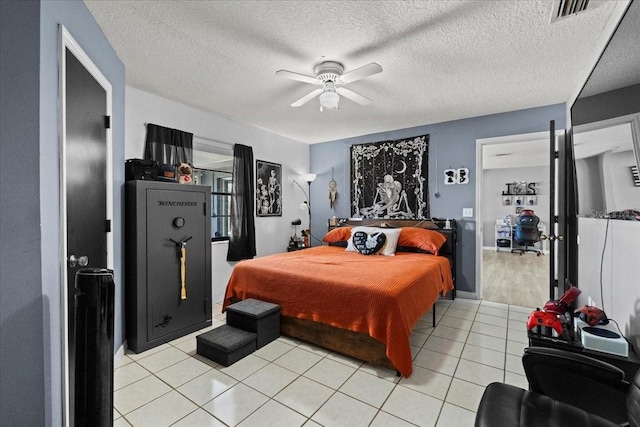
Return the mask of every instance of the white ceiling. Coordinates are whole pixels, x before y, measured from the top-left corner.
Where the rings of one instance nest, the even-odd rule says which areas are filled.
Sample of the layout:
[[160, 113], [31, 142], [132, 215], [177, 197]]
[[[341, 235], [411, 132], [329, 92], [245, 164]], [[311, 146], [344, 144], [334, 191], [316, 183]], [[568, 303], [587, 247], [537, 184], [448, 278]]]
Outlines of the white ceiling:
[[[553, 1], [222, 1], [118, 1], [84, 0], [125, 66], [127, 84], [308, 144], [434, 123], [564, 102], [582, 85], [599, 52], [606, 22], [618, 19], [614, 1], [593, 2], [597, 7], [550, 24]], [[297, 109], [289, 105], [312, 90], [315, 86], [274, 76], [280, 68], [312, 76], [314, 65], [324, 59], [342, 62], [346, 72], [372, 62], [380, 63], [384, 72], [350, 84], [348, 88], [374, 101], [366, 107], [342, 98], [339, 111], [320, 111], [317, 98]]]

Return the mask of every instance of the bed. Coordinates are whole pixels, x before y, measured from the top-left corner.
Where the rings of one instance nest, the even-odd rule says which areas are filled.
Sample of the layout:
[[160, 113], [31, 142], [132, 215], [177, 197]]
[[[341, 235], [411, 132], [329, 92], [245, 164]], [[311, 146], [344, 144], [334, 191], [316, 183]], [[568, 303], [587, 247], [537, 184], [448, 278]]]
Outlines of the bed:
[[223, 310], [231, 303], [248, 297], [279, 304], [281, 311], [281, 333], [345, 354], [375, 365], [381, 365], [395, 370], [405, 377], [410, 376], [413, 368], [410, 341], [411, 332], [418, 319], [431, 309], [438, 298], [448, 294], [455, 298], [455, 267], [456, 231], [455, 221], [449, 221], [451, 229], [444, 230], [444, 221], [367, 220], [355, 222], [342, 221], [339, 226], [385, 226], [397, 233], [413, 233], [417, 228], [435, 231], [446, 238], [436, 255], [415, 248], [398, 246], [394, 256], [372, 255], [366, 256], [358, 252], [347, 252], [339, 242], [292, 252], [276, 254], [239, 262], [234, 268], [226, 289]]

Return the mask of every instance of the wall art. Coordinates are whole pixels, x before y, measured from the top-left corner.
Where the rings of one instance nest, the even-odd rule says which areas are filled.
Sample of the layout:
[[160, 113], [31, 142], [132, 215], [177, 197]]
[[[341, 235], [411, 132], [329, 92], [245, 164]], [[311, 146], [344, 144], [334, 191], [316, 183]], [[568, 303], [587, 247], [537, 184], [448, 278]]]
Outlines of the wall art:
[[422, 219], [429, 218], [428, 178], [428, 154], [429, 134], [407, 139], [361, 144], [351, 146], [351, 213], [353, 217], [366, 218], [383, 218]]
[[282, 166], [279, 164], [260, 160], [256, 160], [256, 214], [258, 217], [275, 216], [282, 216]]

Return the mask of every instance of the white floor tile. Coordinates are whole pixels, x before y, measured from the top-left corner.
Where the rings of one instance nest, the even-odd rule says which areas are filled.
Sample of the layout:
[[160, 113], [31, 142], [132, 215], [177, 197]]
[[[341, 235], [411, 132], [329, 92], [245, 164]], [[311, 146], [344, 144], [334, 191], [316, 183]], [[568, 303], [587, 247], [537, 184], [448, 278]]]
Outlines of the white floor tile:
[[461, 358], [500, 369], [505, 369], [505, 355], [504, 351], [497, 351], [471, 345], [467, 344], [464, 349]]
[[[362, 371], [356, 371], [338, 390], [344, 393], [379, 409], [395, 386], [394, 383], [388, 381], [369, 374]], [[415, 367], [414, 372], [415, 375]]]
[[463, 342], [454, 341], [444, 338], [439, 337], [432, 335], [427, 341], [423, 347], [423, 349], [427, 349], [445, 354], [456, 357], [459, 357], [461, 354], [464, 346]]
[[377, 413], [377, 409], [351, 397], [338, 392], [331, 396], [327, 402], [312, 416], [312, 420], [326, 427], [342, 427], [347, 426], [351, 427], [368, 426]]
[[[139, 354], [127, 351], [114, 372], [114, 426], [162, 425], [219, 427], [225, 425], [258, 426], [282, 425], [319, 427], [368, 425], [374, 427], [419, 425], [472, 426], [477, 408], [486, 385], [491, 382], [504, 382], [525, 389], [529, 387], [520, 361], [523, 351], [528, 344], [525, 322], [532, 309], [484, 301], [459, 299], [453, 300], [438, 300], [435, 307], [438, 326], [433, 329], [431, 311], [420, 318], [412, 330], [411, 348], [414, 359], [413, 375], [408, 378], [397, 377], [395, 370], [371, 365], [341, 354], [288, 337], [283, 336], [229, 367], [224, 367], [196, 353], [196, 336], [205, 330], [193, 333]], [[212, 328], [224, 324], [227, 314], [214, 316]]]
[[290, 384], [274, 397], [274, 399], [295, 410], [308, 417], [312, 415], [325, 403], [334, 392], [334, 390], [307, 378], [300, 376], [294, 382]]
[[[508, 306], [503, 304], [503, 308], [493, 307], [483, 304], [478, 308], [478, 314], [483, 314], [501, 318], [506, 319], [508, 316]], [[478, 318], [476, 315], [476, 321]]]
[[480, 347], [485, 348], [496, 350], [503, 351], [505, 350], [506, 340], [503, 338], [492, 337], [492, 336], [481, 334], [475, 332], [471, 332], [468, 337], [466, 343]]
[[237, 380], [217, 370], [213, 369], [179, 387], [177, 390], [195, 403], [201, 406], [212, 399], [230, 388], [236, 384]]
[[269, 361], [273, 361], [286, 353], [294, 348], [293, 346], [283, 341], [283, 340], [278, 339], [273, 341], [265, 346], [257, 350], [254, 354], [255, 355]]
[[451, 317], [461, 318], [461, 319], [473, 321], [475, 317], [476, 313], [475, 311], [463, 310], [458, 309], [454, 308], [450, 308], [445, 312], [446, 316]]
[[480, 386], [484, 387], [493, 382], [503, 382], [504, 376], [504, 370], [463, 359], [461, 359], [454, 375], [457, 378], [480, 385]]
[[[445, 338], [446, 339], [459, 342], [464, 343], [470, 331], [463, 330], [442, 325], [438, 325], [431, 334], [430, 338], [435, 337]], [[474, 326], [476, 325], [474, 322]]]
[[148, 370], [154, 373], [159, 371], [189, 357], [187, 354], [171, 346], [169, 347], [137, 361], [141, 365]]
[[398, 385], [393, 391], [383, 406], [382, 410], [411, 423], [422, 426], [433, 426], [435, 424], [443, 402], [440, 400], [400, 385]]
[[176, 388], [186, 383], [212, 369], [210, 366], [194, 358], [190, 357], [156, 373], [157, 376], [172, 387]]
[[121, 367], [115, 370], [114, 375], [114, 390], [118, 390], [141, 379], [151, 375], [151, 373], [140, 365], [136, 363], [132, 362]]
[[275, 360], [274, 363], [300, 374], [305, 372], [322, 359], [322, 357], [318, 355], [302, 349], [298, 347], [296, 347]]
[[201, 409], [199, 409], [189, 414], [183, 418], [171, 427], [224, 427], [226, 425], [207, 412]]
[[304, 376], [334, 389], [338, 389], [355, 371], [356, 369], [328, 359], [323, 359], [303, 374]]
[[406, 421], [387, 413], [383, 411], [379, 411], [373, 421], [370, 425], [370, 427], [412, 427], [415, 425]]
[[454, 378], [451, 384], [445, 401], [475, 412], [477, 409], [485, 389], [485, 387], [462, 380]]
[[446, 326], [450, 327], [464, 330], [469, 331], [473, 323], [473, 321], [447, 315], [445, 315], [441, 320], [437, 326]]
[[274, 364], [268, 364], [268, 365], [243, 380], [243, 383], [253, 388], [270, 397], [275, 395], [296, 379], [299, 376], [293, 372]]
[[501, 317], [479, 312], [476, 316], [475, 322], [485, 323], [491, 325], [503, 327], [507, 328], [508, 322], [507, 317]]
[[241, 383], [239, 383], [201, 407], [228, 425], [236, 425], [269, 400], [266, 396]]
[[414, 360], [414, 365], [429, 369], [446, 375], [453, 376], [460, 358], [423, 348]]
[[166, 384], [154, 376], [150, 376], [124, 387], [119, 390], [114, 392], [114, 406], [120, 413], [126, 416], [128, 413], [138, 408], [160, 396], [169, 392], [172, 389]]
[[473, 327], [472, 325], [471, 332], [472, 332], [495, 337], [505, 339], [507, 335], [507, 331], [506, 327], [495, 326], [490, 324], [474, 322]]
[[266, 366], [269, 362], [252, 354], [251, 354], [227, 367], [223, 366], [219, 368], [220, 371], [234, 378], [239, 381], [241, 381]]
[[417, 366], [415, 366], [412, 375], [408, 378], [402, 378], [399, 384], [414, 390], [434, 397], [440, 400], [444, 400], [451, 381], [453, 377]]
[[473, 427], [475, 422], [475, 412], [453, 405], [449, 403], [445, 403], [442, 409], [436, 425], [438, 427]]
[[291, 427], [302, 426], [307, 420], [307, 418], [287, 407], [273, 400], [270, 400], [254, 412], [247, 418], [239, 424], [239, 427], [263, 427], [284, 426]]
[[127, 420], [133, 425], [137, 427], [155, 427], [168, 426], [179, 420], [197, 409], [197, 406], [176, 391], [172, 391], [126, 415]]

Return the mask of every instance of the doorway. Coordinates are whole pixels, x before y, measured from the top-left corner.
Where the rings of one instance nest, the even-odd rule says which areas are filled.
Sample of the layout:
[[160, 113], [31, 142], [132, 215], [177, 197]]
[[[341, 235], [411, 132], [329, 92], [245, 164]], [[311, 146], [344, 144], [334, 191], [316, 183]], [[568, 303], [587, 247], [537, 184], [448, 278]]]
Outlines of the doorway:
[[112, 139], [110, 125], [112, 92], [111, 85], [65, 28], [61, 26], [60, 31], [60, 126], [60, 224], [61, 248], [64, 255], [60, 268], [61, 274], [62, 338], [64, 401], [64, 415], [65, 425], [74, 425], [73, 419], [75, 348], [75, 274], [82, 267], [113, 268], [113, 242], [111, 227], [113, 199], [112, 172]]
[[538, 230], [541, 235], [548, 235], [553, 226], [550, 210], [551, 193], [549, 154], [549, 132], [535, 133], [477, 140], [477, 168], [476, 209], [478, 221], [476, 259], [477, 297], [490, 301], [533, 308], [542, 304], [548, 300], [550, 268], [549, 242], [545, 240], [535, 243], [531, 249], [540, 251], [540, 255], [534, 252], [519, 252], [523, 247], [514, 232], [517, 218], [523, 209], [532, 211], [539, 220]]

